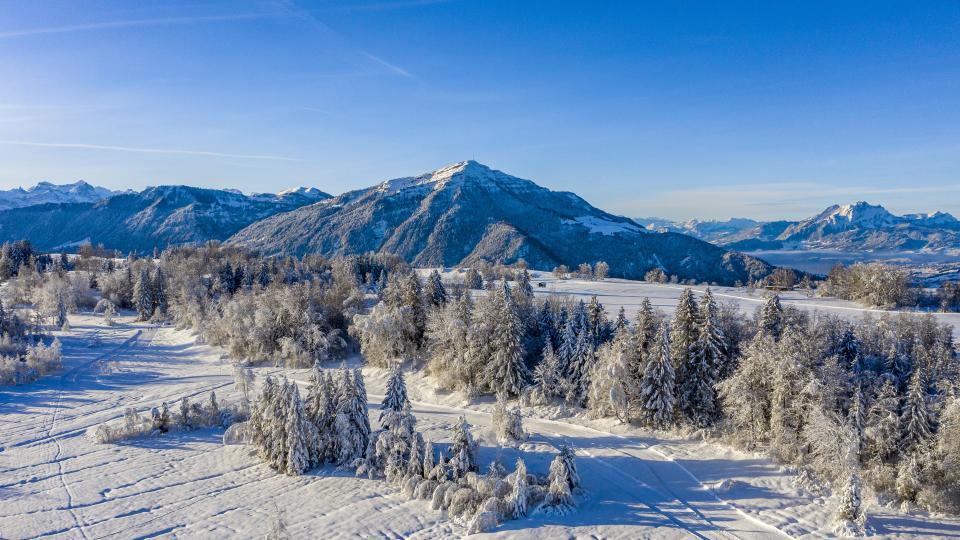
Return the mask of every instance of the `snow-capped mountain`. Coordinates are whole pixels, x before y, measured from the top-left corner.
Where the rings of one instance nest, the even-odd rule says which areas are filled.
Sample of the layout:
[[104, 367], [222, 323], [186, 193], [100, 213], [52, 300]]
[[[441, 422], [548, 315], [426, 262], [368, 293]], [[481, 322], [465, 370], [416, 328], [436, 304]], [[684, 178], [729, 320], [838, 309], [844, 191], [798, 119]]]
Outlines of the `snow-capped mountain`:
[[394, 253], [419, 266], [469, 264], [481, 260], [512, 262], [522, 257], [534, 267], [543, 268], [604, 260], [610, 265], [612, 277], [642, 277], [646, 271], [659, 266], [680, 277], [729, 283], [767, 274], [772, 267], [763, 261], [725, 250], [683, 234], [649, 232], [630, 219], [601, 212], [573, 193], [551, 191], [531, 182], [492, 169], [474, 161], [464, 161], [419, 176], [398, 178], [258, 221], [235, 234], [228, 242], [275, 254], [319, 253], [329, 255], [375, 252]]
[[124, 251], [150, 251], [155, 247], [226, 239], [235, 232], [259, 219], [316, 202], [320, 196], [310, 196], [296, 192], [268, 196], [246, 195], [234, 190], [219, 190], [182, 186], [157, 186], [138, 193], [124, 193], [94, 202], [51, 203], [0, 211], [0, 240], [30, 239], [38, 249], [49, 250], [73, 246], [83, 242], [103, 243], [107, 247]]
[[34, 186], [27, 189], [20, 187], [9, 190], [0, 190], [0, 210], [30, 206], [49, 203], [86, 203], [98, 201], [119, 193], [105, 188], [91, 185], [85, 181], [81, 180], [74, 183], [58, 185], [48, 182], [40, 182]]
[[881, 206], [860, 201], [852, 204], [830, 206], [815, 216], [799, 221], [754, 222], [750, 220], [736, 219], [723, 222], [700, 222], [695, 220], [681, 223], [652, 219], [635, 220], [652, 228], [681, 231], [728, 248], [744, 251], [794, 249], [819, 249], [856, 252], [861, 251], [943, 251], [960, 250], [960, 221], [948, 213], [938, 212], [923, 214], [894, 215]]

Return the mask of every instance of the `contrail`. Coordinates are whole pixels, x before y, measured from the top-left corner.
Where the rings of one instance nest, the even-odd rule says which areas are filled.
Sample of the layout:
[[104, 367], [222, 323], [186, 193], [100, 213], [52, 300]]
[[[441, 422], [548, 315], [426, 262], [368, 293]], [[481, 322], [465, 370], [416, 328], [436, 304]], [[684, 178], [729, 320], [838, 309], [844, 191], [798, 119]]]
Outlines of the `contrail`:
[[29, 141], [0, 140], [0, 145], [9, 145], [56, 148], [100, 150], [142, 153], [167, 154], [244, 159], [261, 160], [296, 161], [308, 161], [303, 159], [273, 155], [239, 154], [192, 150], [130, 147], [120, 146], [79, 143], [49, 143]]
[[121, 28], [203, 23], [208, 22], [253, 19], [269, 16], [265, 14], [239, 14], [235, 15], [200, 16], [196, 17], [175, 17], [123, 20], [62, 26], [38, 28], [0, 32], [0, 39], [32, 36], [37, 35], [79, 32]]

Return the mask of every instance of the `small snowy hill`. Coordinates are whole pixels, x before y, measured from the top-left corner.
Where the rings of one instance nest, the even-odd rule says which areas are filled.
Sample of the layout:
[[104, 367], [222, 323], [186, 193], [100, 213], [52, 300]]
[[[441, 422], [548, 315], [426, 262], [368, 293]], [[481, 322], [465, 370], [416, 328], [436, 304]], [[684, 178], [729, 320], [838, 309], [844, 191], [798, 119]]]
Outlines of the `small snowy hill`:
[[91, 185], [81, 180], [74, 183], [58, 185], [48, 182], [40, 182], [34, 186], [27, 189], [21, 187], [9, 190], [0, 190], [0, 210], [10, 209], [50, 203], [86, 203], [98, 201], [119, 193], [105, 188]]
[[0, 241], [28, 238], [42, 251], [72, 246], [89, 240], [122, 251], [150, 251], [155, 247], [226, 239], [235, 232], [259, 219], [316, 202], [322, 195], [296, 191], [275, 195], [245, 195], [237, 191], [207, 189], [184, 186], [157, 186], [138, 193], [124, 193], [94, 202], [52, 203], [0, 211]]
[[551, 268], [560, 264], [607, 261], [614, 277], [639, 277], [657, 266], [682, 278], [730, 283], [768, 274], [772, 267], [762, 261], [733, 253], [685, 235], [647, 231], [632, 220], [600, 211], [573, 193], [553, 191], [473, 161], [464, 161], [418, 176], [397, 178], [260, 221], [235, 234], [229, 242], [274, 254], [318, 253], [332, 255], [372, 252], [394, 253], [419, 266], [471, 264], [480, 260], [512, 262], [522, 257], [535, 268]]
[[960, 249], [960, 221], [948, 213], [938, 212], [923, 214], [894, 215], [881, 206], [860, 201], [852, 204], [830, 206], [815, 216], [799, 221], [783, 221], [761, 222], [737, 218], [726, 221], [691, 221], [678, 223], [652, 218], [635, 220], [650, 229], [680, 231], [728, 248], [745, 251], [772, 249], [823, 249], [849, 252], [868, 251], [947, 251]]

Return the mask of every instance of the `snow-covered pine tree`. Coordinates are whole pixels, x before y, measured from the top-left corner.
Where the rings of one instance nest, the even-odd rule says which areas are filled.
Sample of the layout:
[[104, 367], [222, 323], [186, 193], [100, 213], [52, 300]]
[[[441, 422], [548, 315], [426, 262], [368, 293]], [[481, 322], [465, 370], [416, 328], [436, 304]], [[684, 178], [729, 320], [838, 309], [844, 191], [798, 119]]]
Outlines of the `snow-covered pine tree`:
[[562, 395], [562, 386], [563, 380], [558, 360], [550, 340], [546, 340], [545, 343], [541, 362], [534, 368], [533, 375], [533, 381], [535, 385], [536, 392], [541, 400], [545, 402], [549, 401], [551, 398]]
[[301, 475], [308, 470], [312, 461], [307, 427], [307, 419], [304, 413], [303, 406], [298, 389], [294, 382], [289, 393], [289, 401], [287, 405], [286, 431], [287, 443], [286, 441], [287, 453], [282, 471], [293, 476]]
[[574, 491], [579, 488], [581, 484], [581, 479], [576, 466], [576, 453], [573, 447], [568, 444], [562, 444], [556, 457], [551, 464], [550, 469], [551, 475], [556, 470], [563, 468], [566, 472], [569, 488]]
[[157, 313], [162, 317], [166, 316], [168, 308], [168, 303], [166, 291], [166, 280], [162, 268], [158, 266], [155, 270], [151, 283], [153, 298], [153, 306], [152, 313]]
[[153, 288], [149, 275], [146, 269], [142, 269], [134, 285], [133, 294], [133, 299], [134, 307], [137, 311], [139, 320], [146, 321], [152, 316], [154, 307]]
[[[360, 368], [353, 369], [353, 380], [355, 389], [353, 395], [351, 417], [352, 422], [354, 423], [358, 439], [355, 446], [357, 450], [357, 456], [359, 457], [365, 449], [369, 441], [371, 430], [369, 420], [367, 395], [364, 378]], [[405, 407], [409, 408], [410, 405], [408, 400]]]
[[518, 396], [529, 377], [528, 372], [523, 360], [523, 348], [524, 328], [505, 280], [500, 289], [492, 294], [495, 294], [494, 304], [496, 311], [495, 331], [493, 336], [492, 353], [486, 372], [486, 386], [495, 393], [502, 392]]
[[659, 327], [646, 364], [640, 387], [641, 408], [647, 420], [656, 427], [663, 429], [672, 423], [675, 404], [674, 390], [675, 386], [673, 364], [670, 358], [670, 351], [669, 330], [666, 322], [662, 322]]
[[480, 274], [476, 269], [471, 267], [472, 268], [468, 268], [464, 275], [464, 285], [469, 289], [483, 289], [483, 280]]
[[901, 435], [900, 430], [899, 399], [894, 382], [890, 379], [886, 379], [881, 386], [873, 403], [868, 412], [865, 433], [867, 441], [867, 448], [870, 455], [882, 461], [890, 459], [896, 452]]
[[775, 340], [779, 340], [783, 331], [784, 319], [783, 309], [778, 294], [773, 293], [768, 296], [766, 301], [761, 309], [759, 321], [759, 331], [771, 337]]
[[625, 307], [621, 306], [620, 310], [619, 310], [613, 326], [614, 335], [627, 331], [629, 327], [629, 323], [626, 314]]
[[395, 364], [386, 385], [386, 393], [380, 408], [381, 412], [379, 417], [379, 421], [383, 420], [384, 414], [388, 411], [393, 411], [397, 412], [401, 411], [410, 404], [407, 394], [404, 376], [401, 366], [399, 364]]
[[529, 487], [527, 479], [527, 471], [525, 463], [522, 458], [517, 458], [516, 467], [510, 500], [513, 518], [518, 519], [526, 516], [528, 511]]
[[635, 328], [635, 344], [637, 348], [636, 363], [634, 370], [638, 379], [642, 378], [645, 365], [649, 357], [649, 353], [655, 342], [656, 335], [658, 328], [656, 317], [651, 301], [648, 297], [644, 297], [639, 308]]
[[56, 297], [56, 309], [54, 321], [56, 328], [62, 329], [67, 323], [67, 310], [62, 291], [57, 290]]
[[864, 522], [864, 516], [862, 506], [862, 500], [859, 475], [856, 473], [851, 473], [847, 479], [841, 492], [837, 512], [837, 519], [842, 522], [849, 522], [854, 524], [858, 527]]
[[692, 394], [691, 389], [697, 387], [697, 355], [696, 346], [699, 332], [698, 307], [691, 289], [687, 288], [680, 295], [670, 327], [670, 357], [674, 364], [675, 380], [675, 394], [679, 410], [688, 418], [692, 417], [689, 400]]
[[598, 360], [591, 377], [590, 396], [590, 408], [600, 415], [614, 414], [621, 422], [628, 422], [631, 415], [631, 409], [636, 403], [639, 396], [639, 383], [633, 370], [633, 366], [636, 361], [631, 357], [637, 354], [632, 335], [627, 331], [620, 331], [612, 341], [603, 345], [598, 353]]
[[578, 335], [575, 348], [567, 369], [567, 378], [569, 382], [569, 390], [573, 402], [578, 405], [584, 405], [586, 400], [590, 383], [590, 375], [595, 363], [595, 352], [592, 339], [589, 331], [584, 331]]
[[575, 353], [577, 345], [577, 336], [575, 328], [575, 324], [572, 318], [568, 318], [564, 325], [559, 337], [560, 341], [559, 347], [556, 351], [560, 371], [566, 376]]
[[904, 403], [900, 423], [902, 434], [899, 447], [904, 451], [910, 451], [915, 447], [922, 444], [931, 437], [934, 426], [933, 413], [930, 409], [924, 371], [921, 366], [917, 366], [913, 371]]
[[476, 458], [477, 446], [470, 431], [470, 426], [467, 422], [464, 416], [461, 415], [454, 426], [451, 438], [452, 442], [449, 451], [451, 458], [457, 458], [461, 460], [460, 465], [464, 471], [478, 471], [478, 466]]
[[862, 385], [859, 381], [855, 387], [847, 417], [847, 424], [854, 440], [854, 450], [859, 461], [866, 443], [865, 431], [866, 427], [866, 403]]
[[540, 337], [541, 342], [544, 346], [549, 341], [554, 350], [558, 344], [558, 336], [555, 330], [555, 323], [553, 311], [551, 303], [546, 297], [541, 304], [536, 316], [537, 331]]
[[424, 478], [429, 478], [430, 473], [434, 470], [435, 464], [435, 455], [432, 440], [426, 440], [423, 450], [423, 460], [422, 469]]
[[443, 284], [440, 273], [435, 268], [428, 276], [427, 296], [429, 301], [432, 306], [437, 307], [445, 305], [448, 300], [447, 292]]
[[587, 307], [587, 324], [595, 348], [607, 340], [608, 330], [608, 323], [606, 313], [603, 306], [594, 294], [591, 299]]
[[694, 369], [691, 377], [687, 380], [685, 401], [688, 407], [688, 419], [701, 427], [706, 427], [716, 419], [718, 412], [717, 396], [714, 387], [718, 381], [720, 368], [723, 363], [723, 352], [726, 348], [722, 330], [719, 325], [719, 311], [711, 290], [708, 286], [700, 303], [697, 338], [694, 348]]
[[533, 289], [530, 275], [526, 268], [524, 269], [517, 274], [517, 288], [518, 292], [528, 299], [533, 300]]
[[855, 335], [852, 329], [848, 327], [843, 332], [836, 347], [835, 353], [847, 369], [855, 373], [860, 373], [863, 369], [863, 354], [861, 344]]

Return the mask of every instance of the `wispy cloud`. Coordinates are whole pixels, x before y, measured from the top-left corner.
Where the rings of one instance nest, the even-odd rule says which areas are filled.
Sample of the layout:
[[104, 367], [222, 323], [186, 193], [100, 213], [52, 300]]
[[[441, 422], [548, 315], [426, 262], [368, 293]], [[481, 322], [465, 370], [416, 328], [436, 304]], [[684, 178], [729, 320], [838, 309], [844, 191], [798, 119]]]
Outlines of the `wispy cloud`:
[[197, 24], [209, 22], [245, 20], [265, 17], [270, 15], [253, 13], [249, 14], [178, 17], [169, 17], [123, 20], [96, 22], [90, 23], [16, 30], [0, 31], [0, 39], [6, 39], [51, 34], [57, 34], [137, 27]]
[[30, 141], [0, 140], [0, 145], [28, 146], [34, 147], [93, 150], [104, 151], [114, 151], [140, 153], [179, 155], [224, 158], [233, 158], [257, 160], [296, 161], [308, 161], [303, 159], [283, 156], [255, 154], [242, 154], [180, 149], [146, 148], [80, 143], [51, 143]]
[[389, 71], [395, 74], [408, 78], [416, 80], [418, 78], [408, 71], [375, 55], [365, 51], [360, 51], [364, 56], [376, 63], [384, 67]]

